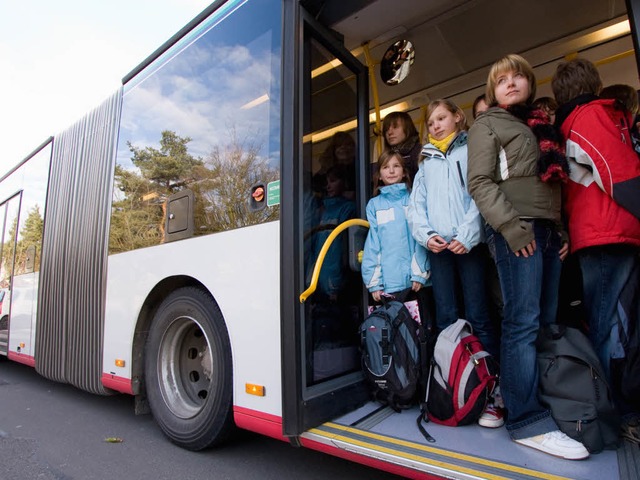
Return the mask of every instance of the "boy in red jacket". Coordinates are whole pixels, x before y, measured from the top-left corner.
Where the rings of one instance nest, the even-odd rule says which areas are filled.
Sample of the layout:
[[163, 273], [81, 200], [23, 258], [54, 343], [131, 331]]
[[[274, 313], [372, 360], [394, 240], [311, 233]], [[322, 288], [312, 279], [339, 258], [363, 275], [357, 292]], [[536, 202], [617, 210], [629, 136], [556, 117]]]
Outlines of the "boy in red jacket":
[[583, 276], [584, 302], [589, 322], [589, 335], [610, 382], [610, 357], [619, 357], [617, 331], [617, 302], [623, 288], [640, 257], [640, 159], [634, 150], [630, 132], [632, 117], [616, 100], [598, 98], [603, 83], [595, 66], [587, 60], [578, 58], [558, 66], [552, 80], [552, 88], [559, 105], [556, 121], [566, 141], [566, 153], [570, 167], [570, 177], [563, 189], [563, 207], [568, 223], [571, 251], [577, 253]]

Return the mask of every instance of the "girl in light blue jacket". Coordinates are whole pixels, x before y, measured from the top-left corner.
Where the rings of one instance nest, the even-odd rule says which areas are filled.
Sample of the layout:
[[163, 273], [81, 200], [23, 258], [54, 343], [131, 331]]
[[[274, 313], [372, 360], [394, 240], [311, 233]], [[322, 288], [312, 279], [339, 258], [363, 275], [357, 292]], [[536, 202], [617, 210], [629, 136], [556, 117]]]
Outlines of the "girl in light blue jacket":
[[[467, 144], [466, 119], [461, 109], [448, 100], [437, 100], [429, 104], [426, 117], [430, 141], [423, 147], [422, 154], [423, 158], [416, 176], [408, 210], [408, 220], [413, 236], [419, 244], [427, 248], [436, 309], [436, 322], [439, 332], [453, 323], [459, 318], [466, 318], [487, 351], [498, 358], [498, 344], [494, 328], [488, 312], [485, 278], [486, 256], [480, 248], [476, 248], [483, 240], [483, 220], [467, 189]], [[464, 313], [458, 311], [458, 277], [461, 285], [464, 303]]]
[[391, 294], [398, 293], [409, 288], [415, 292], [419, 291], [428, 281], [429, 275], [426, 251], [422, 246], [418, 245], [412, 236], [407, 223], [406, 210], [409, 203], [409, 177], [403, 166], [403, 159], [398, 152], [387, 150], [381, 154], [377, 164], [377, 173], [378, 179], [373, 198], [367, 203], [366, 214], [370, 227], [365, 244], [361, 269], [364, 282], [376, 302], [380, 301], [382, 293]]

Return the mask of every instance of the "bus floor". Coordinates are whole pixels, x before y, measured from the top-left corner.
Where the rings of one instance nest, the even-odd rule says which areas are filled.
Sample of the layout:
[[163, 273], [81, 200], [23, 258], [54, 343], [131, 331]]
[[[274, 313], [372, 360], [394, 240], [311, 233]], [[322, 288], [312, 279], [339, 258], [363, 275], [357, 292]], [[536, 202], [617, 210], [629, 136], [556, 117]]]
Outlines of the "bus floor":
[[331, 443], [353, 451], [361, 447], [363, 453], [424, 471], [453, 478], [469, 478], [468, 476], [528, 479], [533, 478], [554, 478], [628, 480], [640, 478], [640, 447], [625, 440], [617, 450], [606, 450], [581, 461], [571, 461], [551, 456], [517, 444], [511, 440], [505, 428], [491, 429], [481, 427], [476, 424], [458, 427], [447, 427], [430, 422], [423, 425], [431, 436], [435, 438], [435, 443], [427, 442], [415, 424], [420, 412], [417, 406], [397, 413], [372, 401], [362, 407], [334, 421], [325, 424], [307, 433], [320, 437], [324, 436], [331, 437]]

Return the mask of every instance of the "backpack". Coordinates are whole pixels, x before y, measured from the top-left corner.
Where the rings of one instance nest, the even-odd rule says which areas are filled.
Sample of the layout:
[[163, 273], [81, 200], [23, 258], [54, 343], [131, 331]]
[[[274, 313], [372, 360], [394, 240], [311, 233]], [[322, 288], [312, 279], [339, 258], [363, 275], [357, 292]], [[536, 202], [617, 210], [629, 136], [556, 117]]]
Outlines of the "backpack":
[[426, 402], [423, 406], [422, 418], [436, 423], [451, 426], [465, 425], [477, 421], [486, 407], [489, 398], [495, 387], [497, 378], [497, 364], [491, 355], [485, 351], [479, 340], [472, 332], [472, 328], [469, 322], [463, 319], [459, 319], [440, 333], [436, 342], [431, 362], [426, 395]]
[[549, 409], [560, 430], [572, 438], [580, 442], [592, 453], [597, 453], [606, 448], [612, 449], [617, 447], [620, 423], [612, 398], [611, 390], [605, 379], [600, 362], [587, 337], [579, 330], [561, 325], [550, 325], [541, 329], [537, 342], [537, 358], [539, 373], [539, 398], [541, 403]]
[[422, 374], [421, 361], [421, 325], [414, 321], [405, 305], [397, 300], [384, 300], [382, 305], [376, 308], [360, 325], [361, 355], [364, 375], [374, 399], [397, 410], [408, 408], [416, 402], [418, 388]]
[[640, 263], [633, 270], [618, 299], [618, 322], [617, 326], [618, 338], [622, 348], [623, 358], [611, 358], [611, 366], [612, 384], [622, 399], [626, 403], [634, 410], [640, 410], [640, 288]]

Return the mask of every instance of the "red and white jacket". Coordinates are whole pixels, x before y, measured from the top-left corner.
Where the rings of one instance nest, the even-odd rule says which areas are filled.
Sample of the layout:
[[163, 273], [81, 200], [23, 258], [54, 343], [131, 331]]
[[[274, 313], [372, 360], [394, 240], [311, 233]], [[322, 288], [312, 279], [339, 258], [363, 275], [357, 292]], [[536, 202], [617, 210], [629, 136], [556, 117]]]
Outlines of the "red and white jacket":
[[640, 247], [640, 159], [633, 148], [629, 127], [632, 121], [631, 115], [616, 106], [614, 100], [597, 99], [585, 97], [581, 101], [580, 97], [558, 109], [558, 122], [566, 142], [566, 154], [570, 167], [570, 179], [563, 187], [563, 208], [568, 221], [568, 228], [572, 253], [587, 247], [610, 244], [630, 244]]

